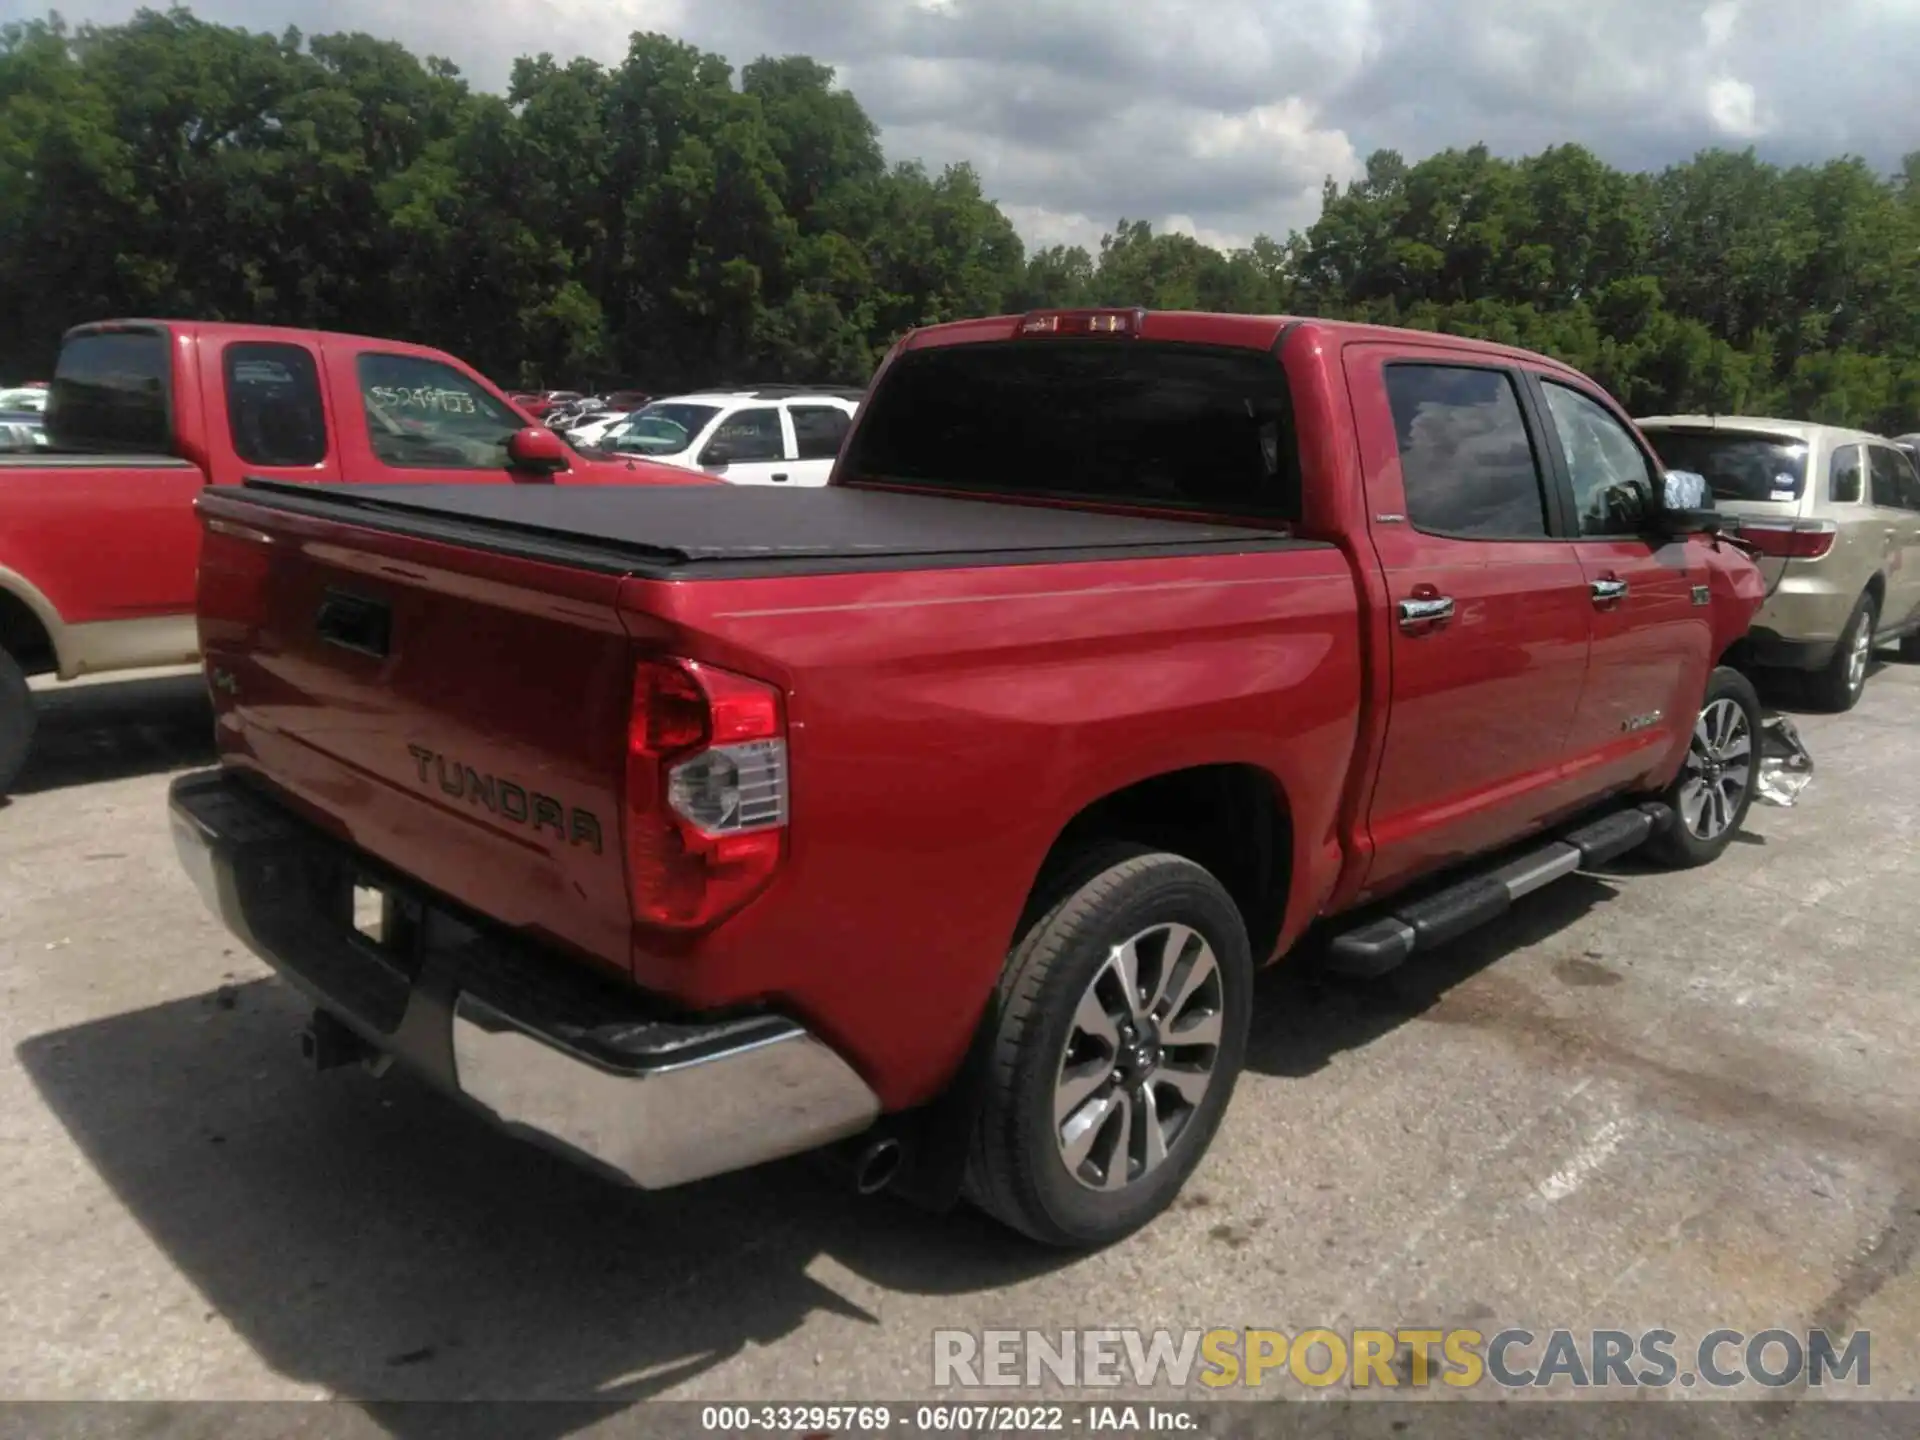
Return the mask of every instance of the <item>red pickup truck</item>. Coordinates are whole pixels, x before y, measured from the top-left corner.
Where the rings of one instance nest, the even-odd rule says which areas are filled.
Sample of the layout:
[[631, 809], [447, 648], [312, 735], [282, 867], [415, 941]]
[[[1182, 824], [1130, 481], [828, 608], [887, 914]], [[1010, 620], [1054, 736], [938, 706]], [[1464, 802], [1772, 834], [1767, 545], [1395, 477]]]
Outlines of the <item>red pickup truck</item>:
[[314, 1002], [307, 1049], [319, 1067], [392, 1056], [513, 1128], [653, 1188], [823, 1146], [849, 1159], [861, 1186], [974, 1203], [1040, 1240], [1082, 1246], [1119, 1237], [1165, 1208], [1208, 1146], [1243, 1061], [1253, 974], [1319, 926], [1334, 964], [1378, 972], [1496, 915], [1534, 888], [1642, 844], [1679, 866], [1715, 858], [1755, 795], [1761, 717], [1748, 682], [1717, 664], [1762, 601], [1760, 575], [1705, 511], [1670, 509], [1666, 475], [1620, 408], [1583, 376], [1540, 356], [1458, 338], [1307, 320], [1096, 310], [985, 319], [916, 331], [892, 352], [824, 490], [729, 487], [617, 491], [255, 485], [208, 493], [198, 611], [222, 763], [172, 787], [180, 856], [223, 922]]
[[0, 793], [5, 794], [26, 759], [35, 718], [25, 677], [50, 672], [63, 677], [189, 662], [196, 656], [192, 600], [200, 530], [192, 504], [208, 485], [233, 486], [246, 475], [305, 481], [558, 481], [564, 483], [689, 483], [688, 472], [613, 460], [586, 460], [534, 425], [470, 368], [436, 349], [338, 334], [217, 323], [116, 321], [79, 327], [64, 337], [46, 416], [53, 452], [0, 456]]

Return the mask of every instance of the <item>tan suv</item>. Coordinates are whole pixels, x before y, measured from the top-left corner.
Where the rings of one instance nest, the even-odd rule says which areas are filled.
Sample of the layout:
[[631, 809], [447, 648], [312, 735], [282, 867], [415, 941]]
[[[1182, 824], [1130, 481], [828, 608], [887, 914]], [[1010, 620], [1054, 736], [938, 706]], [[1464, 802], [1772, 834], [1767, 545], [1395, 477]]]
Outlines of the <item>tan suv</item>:
[[1705, 475], [1717, 509], [1729, 516], [1739, 537], [1756, 549], [1771, 591], [1743, 646], [1748, 664], [1806, 671], [1815, 701], [1832, 710], [1850, 710], [1862, 694], [1873, 649], [1898, 639], [1904, 659], [1920, 659], [1920, 475], [1909, 455], [1886, 438], [1850, 429], [1769, 418], [1685, 415], [1650, 417], [1637, 422], [1668, 468]]

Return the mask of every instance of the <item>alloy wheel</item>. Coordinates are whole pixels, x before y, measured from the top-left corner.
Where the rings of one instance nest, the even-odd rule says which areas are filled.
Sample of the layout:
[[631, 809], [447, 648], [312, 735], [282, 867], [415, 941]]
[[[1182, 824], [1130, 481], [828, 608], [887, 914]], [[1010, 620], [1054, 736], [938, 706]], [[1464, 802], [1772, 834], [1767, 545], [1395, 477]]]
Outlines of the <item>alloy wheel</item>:
[[1161, 1166], [1213, 1082], [1222, 1033], [1224, 994], [1219, 963], [1205, 936], [1187, 926], [1171, 923], [1153, 927], [1114, 947], [1078, 1002], [1055, 1082], [1053, 1122], [1060, 1156], [1071, 1176], [1090, 1189], [1117, 1192]]
[[1694, 837], [1711, 842], [1731, 827], [1752, 777], [1753, 733], [1746, 710], [1734, 700], [1721, 698], [1704, 707], [1696, 724], [1684, 769], [1686, 778], [1677, 795], [1682, 819]]
[[1849, 694], [1858, 695], [1863, 689], [1872, 652], [1872, 624], [1870, 616], [1864, 614], [1852, 639], [1847, 662], [1847, 681]]

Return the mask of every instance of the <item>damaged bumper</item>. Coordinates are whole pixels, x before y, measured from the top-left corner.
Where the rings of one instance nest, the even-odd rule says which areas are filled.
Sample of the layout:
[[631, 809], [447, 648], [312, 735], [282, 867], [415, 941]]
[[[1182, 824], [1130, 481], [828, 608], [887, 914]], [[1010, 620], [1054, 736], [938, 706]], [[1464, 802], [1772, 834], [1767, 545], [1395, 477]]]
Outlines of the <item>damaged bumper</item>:
[[[180, 860], [214, 913], [263, 960], [364, 1042], [487, 1112], [505, 1127], [645, 1189], [664, 1188], [809, 1150], [866, 1130], [879, 1115], [876, 1095], [835, 1051], [790, 1018], [764, 1013], [715, 1018], [666, 1014], [644, 995], [567, 957], [549, 956], [463, 916], [320, 833], [222, 771], [183, 775], [170, 788], [171, 823]], [[381, 896], [365, 928], [355, 919], [355, 897]]]

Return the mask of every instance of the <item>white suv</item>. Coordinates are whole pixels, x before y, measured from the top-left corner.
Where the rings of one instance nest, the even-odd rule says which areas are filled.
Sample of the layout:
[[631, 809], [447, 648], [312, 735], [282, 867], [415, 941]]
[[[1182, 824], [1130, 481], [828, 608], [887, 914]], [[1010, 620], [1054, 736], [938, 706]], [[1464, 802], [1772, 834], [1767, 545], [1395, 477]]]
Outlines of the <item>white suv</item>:
[[592, 447], [595, 451], [642, 456], [651, 461], [692, 469], [737, 484], [825, 485], [863, 392], [829, 387], [765, 386], [734, 391], [713, 391], [655, 400], [606, 430]]

